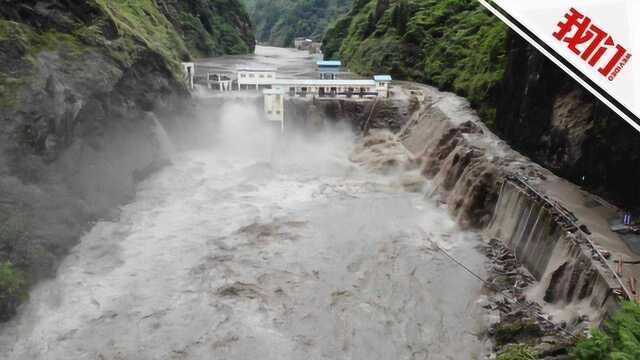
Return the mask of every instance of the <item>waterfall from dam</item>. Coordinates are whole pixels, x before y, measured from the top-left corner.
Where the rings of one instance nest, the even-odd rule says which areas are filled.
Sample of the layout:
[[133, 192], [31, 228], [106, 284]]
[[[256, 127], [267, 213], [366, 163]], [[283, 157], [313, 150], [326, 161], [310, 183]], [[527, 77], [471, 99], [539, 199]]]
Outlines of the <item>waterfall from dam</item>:
[[[0, 332], [0, 359], [277, 359], [480, 359], [485, 350], [483, 314], [477, 303], [483, 284], [438, 252], [433, 242], [482, 275], [485, 259], [477, 248], [483, 243], [477, 234], [461, 231], [443, 208], [419, 192], [407, 192], [393, 184], [397, 174], [377, 175], [348, 160], [355, 141], [351, 131], [337, 126], [312, 133], [290, 132], [285, 139], [274, 136], [269, 127], [256, 121], [256, 109], [229, 100], [206, 133], [197, 134], [210, 137], [210, 147], [177, 146], [178, 151], [170, 150], [173, 162], [139, 183], [134, 200], [121, 207], [118, 218], [96, 222], [62, 263], [56, 277], [33, 288], [29, 302]], [[169, 141], [158, 122], [159, 140]]]
[[544, 309], [557, 321], [573, 321], [586, 315], [593, 324], [598, 324], [606, 314], [614, 300], [610, 295], [610, 285], [591, 259], [590, 252], [585, 253], [579, 244], [571, 240], [572, 235], [563, 230], [557, 221], [543, 203], [529, 196], [511, 183], [507, 182], [503, 185], [492, 221], [488, 230], [488, 235], [504, 241], [520, 261], [538, 281], [528, 292], [529, 298], [543, 305]]

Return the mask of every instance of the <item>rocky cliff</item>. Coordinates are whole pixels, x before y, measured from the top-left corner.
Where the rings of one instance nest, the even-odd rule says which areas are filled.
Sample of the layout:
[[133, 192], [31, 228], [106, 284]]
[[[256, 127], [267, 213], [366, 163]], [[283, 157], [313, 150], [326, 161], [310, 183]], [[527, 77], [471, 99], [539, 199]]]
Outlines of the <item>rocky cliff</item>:
[[634, 181], [640, 174], [640, 135], [537, 51], [515, 35], [473, 0], [356, 0], [348, 14], [336, 22], [328, 31], [323, 43], [325, 57], [342, 59], [351, 70], [364, 74], [390, 73], [397, 79], [408, 79], [435, 85], [440, 89], [452, 91], [467, 98], [486, 124], [516, 149], [559, 174], [626, 207], [640, 207], [640, 187]]
[[634, 207], [640, 206], [640, 185], [636, 182], [640, 175], [640, 134], [563, 72], [543, 55], [515, 34], [510, 34], [508, 43], [509, 55], [497, 105], [496, 131], [515, 148], [560, 175], [603, 195], [619, 204]]
[[160, 10], [174, 26], [192, 54], [201, 57], [229, 54], [239, 54], [252, 52], [255, 45], [252, 23], [243, 5], [237, 0], [158, 0], [157, 3]]
[[107, 0], [73, 1], [3, 0], [0, 6], [0, 321], [13, 314], [20, 300], [24, 298], [26, 285], [53, 274], [59, 259], [75, 244], [88, 221], [110, 216], [112, 209], [133, 194], [134, 183], [167, 159], [162, 144], [162, 119], [167, 126], [175, 113], [182, 111], [188, 98], [180, 63], [194, 56], [251, 51], [254, 44], [246, 14], [236, 0], [196, 1]]

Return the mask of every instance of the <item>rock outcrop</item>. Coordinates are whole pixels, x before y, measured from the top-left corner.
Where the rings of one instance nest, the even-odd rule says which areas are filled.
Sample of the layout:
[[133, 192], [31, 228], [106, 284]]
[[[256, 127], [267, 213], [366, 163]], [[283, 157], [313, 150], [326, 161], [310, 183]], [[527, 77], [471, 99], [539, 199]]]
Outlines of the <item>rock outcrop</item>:
[[192, 54], [203, 57], [227, 54], [240, 54], [252, 52], [255, 46], [253, 27], [248, 14], [239, 0], [158, 0], [157, 3], [160, 10], [174, 26]]
[[640, 187], [635, 179], [640, 178], [640, 135], [623, 120], [590, 94], [543, 55], [515, 34], [510, 34], [508, 60], [496, 116], [496, 131], [515, 148], [556, 173], [621, 204], [633, 207], [640, 205]]
[[[9, 296], [3, 287], [17, 284], [12, 274], [28, 275], [31, 283], [54, 274], [57, 263], [75, 243], [89, 221], [110, 216], [111, 210], [131, 196], [136, 182], [164, 163], [166, 156], [160, 136], [164, 126], [172, 127], [175, 114], [182, 111], [189, 100], [180, 64], [195, 54], [215, 54], [223, 52], [247, 52], [253, 50], [253, 41], [246, 15], [235, 0], [211, 2], [209, 7], [196, 14], [195, 2], [95, 0], [81, 2], [21, 0], [5, 0], [0, 6], [0, 262], [10, 269], [0, 274], [0, 321], [11, 315], [19, 301]], [[197, 18], [204, 29], [173, 26], [171, 14], [177, 15], [180, 19]], [[236, 13], [216, 14], [218, 4], [227, 4], [229, 9], [241, 9]], [[214, 23], [227, 29], [219, 34], [205, 25]], [[191, 40], [195, 37], [214, 47], [215, 51]]]

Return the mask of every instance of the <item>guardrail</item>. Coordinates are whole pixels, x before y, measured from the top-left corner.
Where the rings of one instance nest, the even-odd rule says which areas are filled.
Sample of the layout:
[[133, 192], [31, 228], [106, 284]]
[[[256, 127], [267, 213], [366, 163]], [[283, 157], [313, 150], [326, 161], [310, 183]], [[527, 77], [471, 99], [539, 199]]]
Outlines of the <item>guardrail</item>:
[[627, 300], [634, 299], [632, 292], [627, 287], [622, 279], [611, 266], [602, 252], [585, 231], [579, 224], [576, 216], [556, 201], [541, 193], [529, 183], [526, 178], [516, 175], [506, 176], [506, 180], [516, 186], [524, 187], [525, 191], [532, 193], [556, 212], [557, 216], [562, 217], [564, 222], [572, 227], [566, 230], [579, 236], [581, 240], [584, 240], [595, 254], [601, 264], [611, 273], [622, 290], [622, 294]]

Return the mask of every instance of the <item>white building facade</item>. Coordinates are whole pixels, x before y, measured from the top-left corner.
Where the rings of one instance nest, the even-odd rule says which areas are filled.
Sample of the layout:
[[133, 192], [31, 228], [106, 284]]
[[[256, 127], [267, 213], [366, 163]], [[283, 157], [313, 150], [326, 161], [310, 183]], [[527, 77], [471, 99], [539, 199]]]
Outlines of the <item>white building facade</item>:
[[389, 75], [374, 75], [374, 80], [376, 83], [377, 93], [378, 91], [379, 96], [388, 97], [390, 96], [390, 91], [392, 79], [393, 78]]
[[289, 96], [300, 96], [335, 97], [339, 96], [354, 97], [374, 97], [378, 95], [376, 89], [378, 84], [373, 80], [332, 80], [310, 79], [277, 79], [272, 83], [273, 89], [279, 89]]
[[264, 109], [267, 120], [272, 121], [280, 122], [281, 130], [284, 130], [284, 92], [280, 89], [263, 89], [264, 101]]
[[241, 67], [236, 69], [237, 73], [237, 81], [239, 90], [254, 89], [258, 89], [268, 87], [271, 85], [276, 78], [276, 68]]

